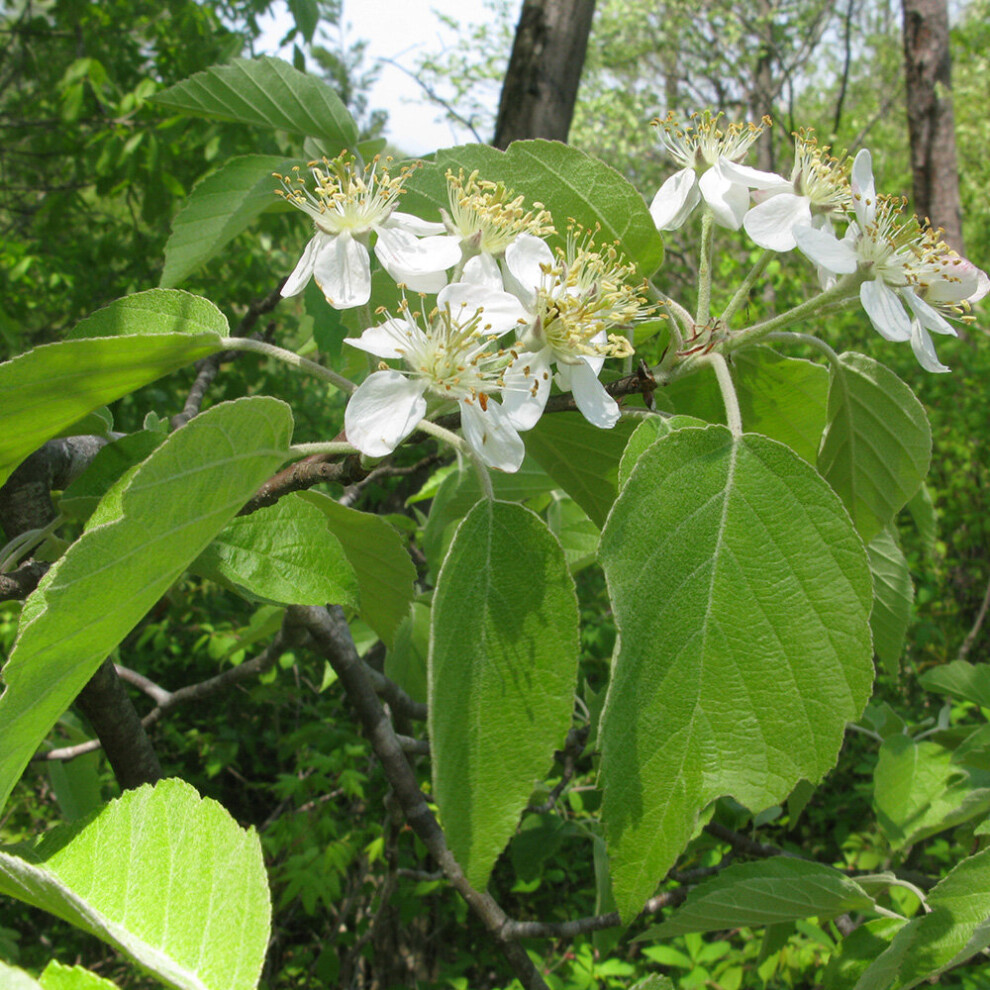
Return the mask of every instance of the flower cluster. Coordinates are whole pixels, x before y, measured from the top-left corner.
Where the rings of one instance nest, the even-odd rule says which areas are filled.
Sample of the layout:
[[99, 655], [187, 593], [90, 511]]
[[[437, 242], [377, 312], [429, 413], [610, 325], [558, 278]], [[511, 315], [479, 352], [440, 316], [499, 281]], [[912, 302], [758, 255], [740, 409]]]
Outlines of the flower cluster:
[[[435, 225], [395, 210], [409, 171], [393, 176], [379, 160], [362, 169], [350, 155], [310, 165], [315, 192], [298, 173], [282, 180], [282, 195], [313, 218], [317, 230], [282, 291], [284, 296], [300, 292], [312, 275], [332, 306], [340, 309], [366, 305], [371, 295], [369, 247], [404, 292], [399, 310], [345, 342], [382, 360], [352, 395], [344, 415], [347, 440], [361, 452], [374, 457], [388, 455], [428, 415], [457, 407], [465, 439], [482, 462], [501, 471], [517, 471], [526, 453], [519, 433], [532, 428], [544, 411], [554, 377], [562, 389], [572, 391], [577, 408], [595, 425], [609, 429], [619, 420], [619, 407], [598, 379], [606, 358], [626, 358], [634, 352], [626, 334], [652, 310], [635, 284], [635, 268], [622, 260], [615, 245], [596, 246], [593, 235], [571, 224], [565, 246], [552, 250], [545, 238], [556, 234], [550, 215], [539, 202], [529, 206], [503, 184], [481, 179], [478, 173], [446, 173], [449, 207]], [[421, 294], [417, 307], [410, 306], [405, 290]]]

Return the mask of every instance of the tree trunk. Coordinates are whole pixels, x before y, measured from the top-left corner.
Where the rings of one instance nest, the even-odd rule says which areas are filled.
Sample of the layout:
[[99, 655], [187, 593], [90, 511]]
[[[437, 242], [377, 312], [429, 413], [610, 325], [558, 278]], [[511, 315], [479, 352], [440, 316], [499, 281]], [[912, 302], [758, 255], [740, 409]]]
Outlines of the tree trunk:
[[567, 140], [586, 52], [594, 8], [594, 0], [524, 0], [511, 55], [503, 86], [493, 144], [504, 150], [514, 140], [537, 138]]
[[903, 0], [907, 114], [910, 140], [915, 208], [919, 216], [929, 218], [933, 226], [944, 228], [944, 241], [964, 255], [951, 89], [951, 69], [947, 4], [946, 0]]

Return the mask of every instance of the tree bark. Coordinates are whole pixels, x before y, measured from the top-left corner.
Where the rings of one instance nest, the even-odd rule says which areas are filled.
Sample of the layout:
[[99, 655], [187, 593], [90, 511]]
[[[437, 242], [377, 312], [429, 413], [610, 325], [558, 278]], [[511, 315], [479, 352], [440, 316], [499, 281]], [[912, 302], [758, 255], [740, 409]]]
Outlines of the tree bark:
[[504, 150], [513, 140], [536, 138], [566, 141], [573, 115], [577, 92], [586, 54], [595, 0], [524, 0], [511, 55], [502, 90], [493, 145]]
[[951, 88], [951, 68], [947, 0], [903, 0], [903, 32], [905, 59], [907, 113], [911, 153], [915, 209], [919, 216], [929, 218], [933, 226], [943, 228], [944, 240], [960, 254], [964, 254]]

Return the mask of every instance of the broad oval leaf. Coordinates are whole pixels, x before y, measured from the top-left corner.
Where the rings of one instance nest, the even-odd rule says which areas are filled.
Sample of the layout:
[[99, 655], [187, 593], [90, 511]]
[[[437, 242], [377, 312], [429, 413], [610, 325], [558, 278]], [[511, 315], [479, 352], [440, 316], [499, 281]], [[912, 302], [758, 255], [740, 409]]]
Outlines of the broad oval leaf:
[[640, 456], [661, 436], [666, 436], [678, 429], [690, 427], [704, 427], [708, 424], [704, 421], [692, 416], [678, 414], [670, 417], [652, 416], [640, 422], [630, 437], [621, 458], [618, 475], [619, 488], [623, 487], [631, 474]]
[[0, 365], [0, 485], [4, 482], [21, 461], [44, 443], [91, 411], [186, 365], [223, 349], [219, 337], [212, 333], [195, 335], [170, 334], [72, 340], [43, 345]]
[[358, 604], [358, 581], [339, 541], [330, 530], [323, 513], [297, 495], [290, 495], [269, 507], [230, 521], [191, 565], [190, 569], [219, 583], [250, 599], [276, 604], [323, 605], [330, 603], [356, 608]]
[[973, 664], [963, 660], [956, 660], [949, 663], [931, 668], [923, 673], [919, 678], [919, 683], [928, 691], [952, 696], [972, 702], [982, 707], [990, 709], [990, 667], [985, 664]]
[[299, 71], [280, 59], [266, 56], [252, 60], [238, 60], [202, 71], [154, 95], [151, 102], [165, 108], [193, 116], [259, 125], [319, 139], [325, 143], [325, 153], [332, 154], [356, 144], [358, 135], [356, 124], [337, 94], [322, 80]]
[[57, 916], [106, 941], [177, 990], [252, 990], [258, 982], [269, 936], [271, 907], [260, 842], [255, 832], [242, 830], [218, 802], [201, 798], [191, 786], [176, 778], [131, 790], [82, 821], [53, 829], [35, 846], [0, 852], [0, 891]]
[[168, 437], [126, 480], [108, 492], [82, 535], [52, 567], [23, 606], [18, 635], [2, 674], [6, 688], [0, 700], [0, 809], [5, 804], [14, 783], [45, 736], [103, 660], [263, 482], [287, 459], [293, 421], [287, 404], [268, 397], [250, 397], [214, 406]]
[[340, 543], [357, 579], [360, 615], [387, 646], [391, 646], [399, 625], [408, 613], [409, 606], [413, 599], [416, 570], [400, 536], [388, 522], [378, 516], [341, 505], [332, 498], [317, 492], [299, 492], [299, 498], [320, 510], [331, 531]]
[[74, 326], [68, 335], [70, 339], [178, 333], [195, 335], [210, 333], [222, 338], [229, 334], [229, 324], [222, 312], [210, 301], [200, 296], [181, 290], [158, 288], [132, 294], [115, 301], [89, 315]]
[[200, 266], [208, 261], [262, 213], [292, 208], [273, 192], [278, 185], [271, 173], [285, 174], [299, 162], [277, 156], [247, 155], [230, 159], [217, 170], [196, 184], [172, 223], [172, 229], [164, 250], [165, 262], [160, 281], [162, 287], [175, 286]]
[[438, 150], [434, 163], [413, 175], [408, 184], [411, 192], [421, 194], [416, 206], [449, 209], [444, 176], [448, 169], [456, 173], [462, 168], [467, 175], [477, 168], [482, 179], [501, 181], [517, 195], [526, 196], [528, 206], [539, 201], [552, 213], [560, 243], [571, 218], [589, 231], [601, 230], [595, 237], [596, 245], [603, 246], [616, 242], [627, 261], [632, 262], [642, 277], [649, 278], [663, 261], [663, 243], [641, 194], [614, 168], [577, 149], [559, 142], [539, 139], [513, 142], [505, 152], [480, 143]]
[[495, 861], [513, 833], [534, 786], [549, 770], [554, 750], [563, 744], [571, 721], [577, 677], [579, 615], [574, 587], [560, 546], [537, 515], [520, 505], [484, 500], [472, 509], [457, 531], [439, 575], [433, 605], [428, 668], [429, 720], [434, 790], [450, 848], [475, 888], [484, 889]]
[[838, 498], [807, 463], [783, 445], [753, 434], [735, 438], [723, 427], [680, 430], [655, 442], [641, 457], [608, 518], [600, 551], [620, 635], [601, 727], [603, 810], [617, 904], [624, 918], [633, 917], [690, 839], [701, 808], [727, 794], [755, 811], [783, 801], [799, 779], [817, 781], [834, 763], [847, 721], [859, 715], [869, 697], [873, 673], [868, 617], [873, 593], [864, 548]]
[[828, 422], [818, 458], [819, 470], [846, 505], [861, 536], [867, 542], [892, 521], [897, 512], [915, 495], [928, 471], [931, 455], [931, 432], [924, 409], [910, 388], [888, 369], [871, 358], [858, 353], [845, 353], [831, 366], [828, 402]]
[[663, 924], [649, 928], [635, 940], [670, 938], [690, 932], [704, 932], [743, 927], [760, 927], [812, 917], [827, 919], [849, 911], [862, 911], [873, 906], [873, 898], [856, 882], [830, 866], [790, 857], [779, 856], [766, 860], [734, 865], [690, 892], [685, 903]]
[[870, 619], [875, 651], [888, 673], [897, 674], [910, 617], [913, 598], [913, 586], [907, 561], [890, 528], [885, 528], [871, 540], [867, 548], [874, 585], [874, 603]]
[[964, 962], [990, 945], [990, 848], [960, 862], [928, 895], [930, 912], [914, 918], [895, 935], [889, 947], [868, 966], [856, 983], [854, 990], [908, 990], [941, 974], [952, 967]]

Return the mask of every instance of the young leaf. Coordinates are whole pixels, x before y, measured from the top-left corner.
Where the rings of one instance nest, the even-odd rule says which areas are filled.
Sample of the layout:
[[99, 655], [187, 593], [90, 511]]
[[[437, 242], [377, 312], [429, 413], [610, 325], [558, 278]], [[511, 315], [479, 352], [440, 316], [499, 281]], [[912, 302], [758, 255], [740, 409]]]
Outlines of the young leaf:
[[358, 603], [358, 581], [340, 543], [328, 527], [324, 514], [297, 495], [290, 495], [273, 505], [246, 516], [232, 519], [191, 565], [190, 569], [223, 585], [248, 598], [276, 604], [322, 605], [330, 603], [356, 608]]
[[84, 533], [49, 571], [23, 607], [17, 639], [2, 673], [6, 689], [0, 701], [0, 809], [5, 804], [14, 783], [45, 736], [98, 666], [262, 483], [286, 458], [292, 430], [291, 412], [285, 404], [269, 397], [250, 397], [212, 407], [169, 436], [159, 448], [102, 501]]
[[855, 985], [854, 990], [908, 990], [943, 973], [975, 955], [990, 944], [990, 849], [986, 849], [958, 864], [928, 895], [929, 913], [917, 916], [897, 932], [888, 948], [867, 967]]
[[271, 906], [260, 843], [256, 832], [242, 830], [219, 803], [201, 798], [191, 786], [176, 778], [131, 790], [81, 822], [54, 828], [35, 846], [0, 852], [0, 892], [58, 916], [110, 944], [171, 986], [185, 990], [251, 990], [257, 985], [269, 935]]
[[591, 232], [601, 227], [595, 238], [596, 245], [605, 246], [616, 242], [626, 260], [635, 264], [641, 277], [650, 277], [663, 261], [663, 243], [641, 194], [614, 168], [569, 145], [547, 140], [514, 141], [505, 152], [481, 144], [465, 145], [437, 151], [435, 168], [423, 168], [424, 175], [415, 174], [408, 184], [411, 190], [429, 193], [435, 207], [449, 208], [445, 187], [439, 182], [449, 168], [456, 174], [460, 168], [468, 175], [477, 168], [482, 179], [501, 181], [517, 195], [525, 195], [528, 205], [539, 201], [551, 212], [561, 241], [570, 218]]
[[458, 529], [438, 578], [432, 612], [429, 665], [429, 722], [435, 794], [450, 848], [475, 888], [484, 889], [496, 859], [510, 838], [534, 786], [548, 771], [554, 750], [563, 744], [571, 721], [577, 673], [579, 615], [574, 587], [561, 548], [537, 515], [517, 504], [484, 500], [474, 507]]
[[892, 735], [883, 740], [874, 776], [874, 803], [879, 825], [893, 848], [898, 849], [990, 811], [990, 772], [964, 766], [954, 758], [954, 751], [929, 740], [916, 741], [905, 735]]
[[873, 592], [864, 548], [840, 502], [812, 467], [785, 446], [755, 434], [734, 438], [725, 427], [677, 430], [644, 452], [613, 508], [603, 533], [600, 554], [612, 600], [620, 638], [601, 727], [603, 810], [617, 902], [624, 919], [636, 914], [690, 838], [699, 812], [715, 798], [728, 794], [752, 809], [781, 803], [798, 780], [818, 781], [833, 764], [848, 720], [858, 716], [868, 699], [873, 675], [868, 617]]
[[895, 515], [916, 493], [928, 471], [931, 454], [931, 433], [924, 409], [909, 387], [888, 369], [871, 358], [857, 353], [845, 353], [831, 366], [828, 405], [828, 423], [818, 458], [819, 470], [846, 505], [861, 536], [867, 542], [892, 521]]
[[40, 978], [41, 990], [118, 990], [117, 984], [98, 976], [90, 971], [79, 966], [66, 966], [53, 959], [47, 965]]
[[193, 116], [258, 125], [316, 138], [324, 142], [328, 154], [354, 146], [358, 136], [355, 122], [333, 89], [316, 77], [304, 74], [280, 59], [265, 56], [254, 60], [238, 60], [202, 71], [154, 95], [151, 102], [165, 108]]
[[132, 294], [115, 301], [89, 315], [74, 326], [68, 335], [69, 339], [179, 333], [186, 334], [214, 334], [219, 337], [229, 336], [229, 325], [223, 313], [209, 300], [185, 291], [158, 288]]
[[591, 520], [600, 528], [618, 493], [618, 468], [627, 443], [637, 424], [630, 420], [621, 420], [612, 430], [603, 430], [591, 424], [578, 412], [567, 412], [542, 417], [535, 427], [525, 434], [527, 450], [549, 476], [584, 509]]
[[211, 333], [191, 335], [169, 333], [161, 335], [71, 340], [40, 346], [0, 366], [0, 484], [4, 483], [20, 462], [37, 448], [88, 412], [201, 358], [220, 350], [219, 337]]
[[985, 664], [972, 664], [966, 661], [958, 660], [926, 670], [919, 678], [919, 683], [928, 691], [952, 696], [972, 702], [984, 708], [990, 708], [990, 668]]
[[771, 859], [731, 866], [716, 877], [704, 882], [690, 893], [684, 905], [662, 924], [650, 928], [637, 937], [636, 941], [670, 938], [690, 932], [704, 932], [735, 928], [742, 926], [761, 927], [811, 917], [827, 919], [849, 911], [860, 911], [872, 907], [873, 899], [854, 881], [832, 867], [799, 859], [779, 856]]
[[867, 547], [871, 571], [874, 581], [874, 603], [870, 618], [875, 651], [888, 673], [897, 674], [909, 622], [914, 593], [908, 564], [889, 526], [876, 535]]
[[165, 261], [159, 285], [165, 287], [176, 286], [200, 266], [208, 261], [262, 213], [292, 208], [273, 192], [279, 186], [272, 173], [286, 174], [299, 162], [268, 155], [244, 155], [227, 160], [218, 170], [197, 183], [172, 222], [172, 230], [164, 249]]
[[402, 539], [392, 526], [377, 516], [346, 507], [325, 495], [312, 491], [298, 493], [301, 499], [320, 510], [331, 531], [340, 543], [357, 579], [360, 615], [388, 647], [392, 644], [397, 628], [407, 613], [413, 597], [413, 583], [416, 578], [416, 570], [406, 550]]

